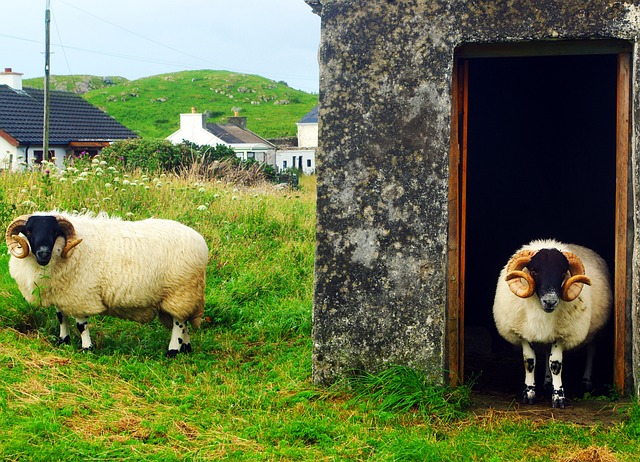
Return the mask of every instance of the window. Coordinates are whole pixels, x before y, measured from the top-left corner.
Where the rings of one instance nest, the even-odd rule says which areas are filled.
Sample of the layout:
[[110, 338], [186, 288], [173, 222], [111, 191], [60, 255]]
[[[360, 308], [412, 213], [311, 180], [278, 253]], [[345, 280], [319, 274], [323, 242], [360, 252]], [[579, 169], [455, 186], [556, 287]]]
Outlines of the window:
[[[34, 159], [33, 163], [36, 164], [41, 164], [43, 161], [43, 150], [35, 150], [33, 151], [34, 155]], [[48, 150], [49, 154], [46, 160], [48, 160], [55, 156], [55, 151], [53, 150]]]
[[285, 160], [283, 160], [283, 169], [286, 169], [287, 167], [287, 161]]
[[311, 167], [312, 166], [311, 159], [307, 159], [306, 165], [307, 167]]

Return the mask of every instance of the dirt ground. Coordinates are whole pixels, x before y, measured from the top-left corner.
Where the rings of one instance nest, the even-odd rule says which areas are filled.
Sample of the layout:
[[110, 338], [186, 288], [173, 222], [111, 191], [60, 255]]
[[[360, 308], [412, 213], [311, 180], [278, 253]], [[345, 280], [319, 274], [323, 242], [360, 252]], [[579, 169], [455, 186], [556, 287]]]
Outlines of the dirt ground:
[[625, 417], [625, 409], [630, 405], [630, 401], [626, 399], [611, 401], [596, 399], [572, 399], [564, 409], [552, 409], [550, 400], [541, 400], [534, 405], [522, 404], [515, 395], [496, 392], [473, 392], [472, 397], [472, 403], [471, 412], [479, 417], [499, 416], [529, 419], [533, 421], [545, 421], [554, 420], [574, 423], [578, 425], [594, 425], [611, 426], [622, 422]]
[[[603, 377], [593, 377], [596, 388], [590, 395], [594, 398], [583, 399], [580, 385], [583, 363], [579, 358], [575, 360], [570, 357], [563, 372], [563, 380], [569, 404], [563, 409], [552, 409], [550, 397], [540, 396], [538, 402], [533, 405], [521, 403], [524, 374], [519, 354], [510, 353], [504, 356], [486, 355], [479, 357], [468, 357], [468, 376], [473, 377], [472, 412], [479, 416], [496, 415], [512, 416], [516, 418], [527, 418], [533, 420], [548, 420], [553, 419], [565, 422], [571, 422], [581, 425], [592, 425], [601, 424], [607, 426], [617, 424], [625, 419], [625, 410], [630, 404], [630, 399], [610, 400], [610, 387], [606, 386], [608, 373]], [[545, 376], [541, 375], [536, 379], [537, 383], [542, 384]], [[544, 394], [541, 385], [537, 391]], [[539, 373], [544, 373], [544, 368], [539, 368]]]

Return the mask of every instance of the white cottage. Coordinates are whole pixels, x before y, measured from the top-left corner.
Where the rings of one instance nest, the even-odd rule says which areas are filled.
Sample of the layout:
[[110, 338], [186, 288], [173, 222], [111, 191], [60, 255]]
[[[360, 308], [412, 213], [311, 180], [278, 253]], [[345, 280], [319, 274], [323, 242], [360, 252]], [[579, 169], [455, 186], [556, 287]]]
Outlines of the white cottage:
[[222, 145], [227, 146], [233, 149], [237, 157], [243, 160], [253, 159], [275, 166], [276, 146], [252, 132], [246, 129], [246, 117], [230, 117], [228, 124], [207, 123], [205, 114], [196, 112], [196, 108], [192, 108], [192, 112], [180, 114], [180, 129], [165, 138], [175, 144], [185, 141], [189, 141], [198, 145], [207, 145], [211, 146]]
[[276, 165], [279, 170], [296, 169], [306, 174], [313, 174], [316, 170], [316, 150], [318, 146], [318, 107], [317, 105], [296, 123], [297, 129], [298, 149], [279, 150], [276, 155]]

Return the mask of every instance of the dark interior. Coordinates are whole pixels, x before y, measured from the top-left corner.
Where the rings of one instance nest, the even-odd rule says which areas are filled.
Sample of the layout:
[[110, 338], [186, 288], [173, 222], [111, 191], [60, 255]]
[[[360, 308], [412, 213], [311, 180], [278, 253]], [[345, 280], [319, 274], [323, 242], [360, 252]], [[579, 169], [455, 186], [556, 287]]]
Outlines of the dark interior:
[[[589, 247], [597, 251], [613, 270], [616, 173], [616, 55], [563, 56], [469, 59], [468, 143], [465, 266], [465, 378], [483, 390], [518, 394], [521, 390], [524, 376], [520, 349], [513, 347], [498, 335], [493, 321], [492, 306], [498, 274], [509, 258], [520, 246], [535, 238], [552, 238]], [[612, 384], [613, 340], [611, 321], [599, 339], [593, 378], [598, 389], [605, 390]], [[563, 376], [565, 392], [576, 391], [585, 364], [580, 351], [565, 353]], [[537, 371], [544, 373], [544, 356], [539, 354]], [[537, 383], [543, 383], [542, 374]]]

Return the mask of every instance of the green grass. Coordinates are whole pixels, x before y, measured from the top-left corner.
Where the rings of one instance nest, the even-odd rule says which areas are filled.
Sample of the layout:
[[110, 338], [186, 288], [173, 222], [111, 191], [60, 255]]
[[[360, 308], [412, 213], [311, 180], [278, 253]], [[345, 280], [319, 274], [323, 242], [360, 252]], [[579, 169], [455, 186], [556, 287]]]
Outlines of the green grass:
[[[90, 76], [52, 76], [52, 87], [70, 91], [79, 87], [90, 89], [83, 97], [144, 138], [165, 138], [179, 128], [179, 114], [191, 112], [193, 106], [201, 113], [209, 112], [208, 123], [227, 123], [227, 117], [234, 115], [234, 109], [239, 109], [239, 116], [247, 116], [247, 128], [264, 138], [274, 138], [293, 137], [297, 135], [296, 123], [318, 103], [318, 96], [288, 87], [285, 82], [277, 82], [258, 76], [224, 71], [200, 70], [164, 74], [131, 81], [120, 78], [112, 78], [113, 84], [106, 85], [100, 77]], [[43, 79], [29, 79], [24, 81], [24, 87], [43, 88]]]
[[447, 388], [428, 383], [420, 372], [398, 366], [374, 375], [364, 374], [324, 389], [311, 383], [311, 324], [315, 215], [315, 177], [302, 177], [300, 191], [279, 191], [267, 185], [247, 189], [220, 181], [206, 181], [186, 175], [151, 178], [135, 173], [116, 172], [99, 163], [66, 173], [68, 180], [62, 182], [55, 171], [50, 176], [35, 172], [0, 175], [0, 219], [3, 228], [14, 215], [53, 208], [104, 211], [132, 220], [154, 216], [178, 219], [200, 231], [209, 243], [210, 259], [207, 277], [205, 323], [192, 334], [193, 353], [171, 360], [164, 357], [170, 334], [157, 321], [144, 325], [98, 315], [90, 320], [95, 352], [80, 353], [78, 334], [72, 331], [72, 345], [56, 347], [57, 325], [53, 309], [28, 306], [8, 273], [5, 243], [0, 248], [0, 316], [0, 460], [10, 460], [255, 460], [500, 461], [639, 460], [640, 406], [624, 407], [625, 421], [609, 427], [526, 419], [493, 412], [479, 417], [465, 410], [472, 396], [467, 388]]

